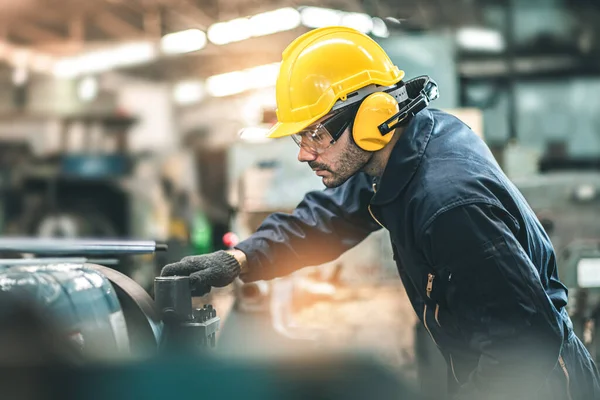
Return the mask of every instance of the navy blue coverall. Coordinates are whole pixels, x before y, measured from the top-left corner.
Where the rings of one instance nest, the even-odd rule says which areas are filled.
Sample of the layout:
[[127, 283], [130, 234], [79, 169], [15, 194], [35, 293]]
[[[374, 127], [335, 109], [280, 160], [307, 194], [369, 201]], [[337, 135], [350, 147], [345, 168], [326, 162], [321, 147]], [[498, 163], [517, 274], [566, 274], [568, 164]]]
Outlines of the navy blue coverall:
[[360, 242], [372, 232], [383, 227], [389, 231], [397, 267], [412, 306], [445, 358], [449, 372], [449, 396], [455, 399], [556, 399], [583, 400], [600, 399], [600, 387], [598, 371], [585, 347], [573, 333], [572, 324], [566, 310], [567, 290], [558, 278], [555, 255], [551, 242], [526, 201], [502, 171], [486, 145], [471, 129], [456, 118], [439, 110], [425, 109], [409, 123], [394, 147], [384, 173], [378, 181], [360, 172], [340, 187], [308, 193], [292, 214], [276, 213], [266, 218], [256, 233], [235, 247], [247, 254], [249, 272], [243, 280], [269, 279], [288, 274], [302, 267], [329, 262]]

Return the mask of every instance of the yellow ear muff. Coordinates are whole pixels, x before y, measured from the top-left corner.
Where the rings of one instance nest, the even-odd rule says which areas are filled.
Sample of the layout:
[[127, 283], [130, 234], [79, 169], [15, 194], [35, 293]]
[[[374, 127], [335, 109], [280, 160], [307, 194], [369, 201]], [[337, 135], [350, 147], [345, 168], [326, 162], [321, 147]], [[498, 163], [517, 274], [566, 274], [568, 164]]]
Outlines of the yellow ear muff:
[[399, 111], [399, 105], [392, 95], [382, 92], [376, 92], [364, 99], [357, 112], [352, 129], [353, 138], [358, 146], [365, 151], [378, 151], [385, 147], [392, 139], [394, 132], [382, 135], [377, 127]]

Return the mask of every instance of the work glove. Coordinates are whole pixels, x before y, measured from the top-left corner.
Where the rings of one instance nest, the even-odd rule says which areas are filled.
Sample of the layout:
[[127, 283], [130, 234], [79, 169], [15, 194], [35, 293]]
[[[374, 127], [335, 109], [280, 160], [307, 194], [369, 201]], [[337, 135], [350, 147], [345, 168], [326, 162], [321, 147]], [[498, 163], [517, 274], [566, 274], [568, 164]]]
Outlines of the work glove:
[[224, 287], [231, 283], [240, 274], [241, 266], [234, 256], [224, 251], [218, 251], [210, 254], [195, 256], [189, 256], [184, 258], [178, 262], [166, 265], [161, 271], [161, 276], [189, 276], [190, 280], [190, 287], [193, 296], [201, 296], [210, 292], [211, 287]]

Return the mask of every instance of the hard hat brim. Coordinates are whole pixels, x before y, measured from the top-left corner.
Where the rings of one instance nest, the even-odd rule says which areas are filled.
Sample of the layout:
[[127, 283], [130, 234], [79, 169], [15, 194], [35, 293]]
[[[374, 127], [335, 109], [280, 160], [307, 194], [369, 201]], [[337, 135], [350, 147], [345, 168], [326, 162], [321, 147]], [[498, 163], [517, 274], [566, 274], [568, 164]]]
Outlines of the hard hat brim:
[[278, 122], [271, 128], [267, 134], [267, 138], [280, 138], [293, 135], [301, 131], [319, 119], [319, 117], [313, 119], [304, 121], [294, 122]]

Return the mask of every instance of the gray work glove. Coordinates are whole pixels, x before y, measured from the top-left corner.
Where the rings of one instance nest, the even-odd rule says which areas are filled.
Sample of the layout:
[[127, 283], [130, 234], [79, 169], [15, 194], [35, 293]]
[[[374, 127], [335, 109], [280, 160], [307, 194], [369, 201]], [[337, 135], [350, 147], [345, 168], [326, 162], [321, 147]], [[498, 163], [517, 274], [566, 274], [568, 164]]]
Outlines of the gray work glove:
[[192, 295], [197, 296], [201, 296], [210, 292], [211, 287], [224, 287], [231, 283], [240, 273], [241, 266], [237, 260], [230, 254], [224, 251], [219, 251], [205, 255], [184, 257], [181, 261], [166, 265], [161, 272], [161, 276], [189, 276]]

